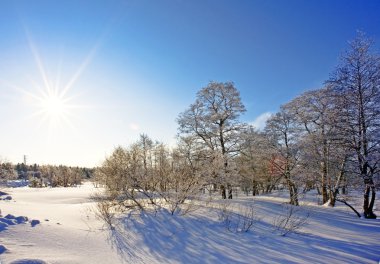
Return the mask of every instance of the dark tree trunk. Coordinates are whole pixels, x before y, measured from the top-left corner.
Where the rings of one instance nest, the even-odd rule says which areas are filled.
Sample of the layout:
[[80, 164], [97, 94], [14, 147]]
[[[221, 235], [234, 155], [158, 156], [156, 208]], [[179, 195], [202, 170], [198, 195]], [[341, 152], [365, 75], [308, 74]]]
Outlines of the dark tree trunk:
[[330, 199], [329, 206], [334, 207], [336, 202], [336, 197], [338, 193], [338, 189], [334, 189], [336, 190], [331, 194], [329, 195], [331, 195]]
[[347, 180], [346, 175], [343, 175], [342, 180], [343, 184], [342, 182], [342, 194], [345, 195], [347, 194]]
[[287, 167], [284, 176], [286, 180], [288, 186], [290, 198], [290, 204], [297, 206], [299, 205], [298, 200], [298, 191], [296, 186], [292, 180], [291, 177], [290, 173], [288, 169]]
[[288, 184], [290, 199], [290, 204], [293, 205], [298, 206], [299, 204], [298, 200], [298, 196], [297, 189], [295, 185], [292, 181], [288, 179], [288, 181], [287, 179]]
[[[375, 198], [376, 198], [376, 194], [372, 179], [368, 180], [365, 180], [366, 184], [366, 186], [364, 194], [364, 202], [363, 206], [364, 216], [366, 218], [372, 219], [376, 219], [378, 217], [373, 213], [373, 209]], [[371, 194], [371, 202], [370, 199], [370, 192]]]
[[343, 185], [342, 190], [342, 194], [346, 195], [347, 193], [347, 189], [345, 185]]
[[254, 197], [257, 193], [257, 185], [256, 181], [253, 181], [252, 184], [252, 194]]
[[372, 186], [371, 189], [372, 194], [370, 203], [369, 208], [370, 212], [372, 212], [372, 213], [376, 218], [376, 216], [373, 212], [374, 200], [375, 202], [376, 196], [376, 191], [374, 186]]
[[321, 195], [321, 191], [319, 187], [317, 186], [316, 188], [318, 195]]
[[232, 187], [230, 186], [228, 186], [228, 199], [232, 199], [233, 198], [232, 193]]
[[328, 200], [328, 194], [326, 184], [326, 175], [323, 174], [322, 177], [322, 184], [321, 189], [322, 199], [322, 203], [325, 204]]
[[[329, 179], [327, 166], [328, 166], [327, 162], [328, 152], [327, 143], [325, 139], [323, 141], [323, 155], [321, 164], [322, 180], [321, 178], [322, 190], [322, 203], [324, 204], [328, 201], [328, 197], [327, 184], [330, 180]], [[324, 126], [322, 129], [322, 135], [324, 135]]]
[[291, 204], [297, 206], [299, 205], [298, 198], [298, 193], [297, 193], [298, 191], [295, 185], [293, 183], [292, 186], [292, 192], [293, 194], [291, 198]]
[[220, 189], [221, 187], [221, 191], [222, 199], [226, 199], [226, 189], [224, 185], [221, 185]]

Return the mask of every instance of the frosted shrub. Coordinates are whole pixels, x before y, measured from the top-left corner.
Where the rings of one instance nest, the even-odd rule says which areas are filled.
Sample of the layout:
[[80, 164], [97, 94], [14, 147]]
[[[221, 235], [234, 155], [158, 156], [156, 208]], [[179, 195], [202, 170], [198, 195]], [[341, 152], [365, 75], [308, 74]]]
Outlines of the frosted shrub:
[[218, 219], [228, 231], [235, 233], [239, 233], [246, 232], [250, 231], [254, 226], [260, 219], [257, 215], [256, 211], [253, 205], [247, 206], [239, 206], [238, 208], [234, 208], [230, 203], [225, 202], [219, 204], [217, 209], [218, 215]]
[[306, 215], [302, 215], [299, 207], [292, 206], [294, 205], [284, 204], [286, 205], [282, 205], [282, 212], [278, 216], [273, 219], [273, 225], [274, 231], [279, 232], [281, 236], [286, 236], [287, 234], [296, 232], [307, 223], [307, 221], [309, 216], [308, 212]]

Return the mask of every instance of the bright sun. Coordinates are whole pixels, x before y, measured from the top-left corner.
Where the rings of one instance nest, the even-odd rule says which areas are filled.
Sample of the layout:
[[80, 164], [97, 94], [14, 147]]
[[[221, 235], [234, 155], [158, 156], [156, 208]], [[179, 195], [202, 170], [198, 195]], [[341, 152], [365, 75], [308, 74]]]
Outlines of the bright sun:
[[62, 64], [62, 58], [58, 62], [57, 72], [55, 76], [51, 76], [45, 67], [36, 46], [35, 46], [29, 33], [27, 31], [27, 39], [39, 73], [37, 80], [33, 74], [29, 81], [30, 86], [27, 89], [15, 87], [24, 94], [26, 100], [34, 109], [30, 116], [32, 118], [37, 118], [40, 120], [39, 127], [47, 127], [48, 135], [48, 139], [58, 131], [64, 131], [68, 127], [75, 129], [75, 128], [71, 120], [76, 117], [75, 113], [76, 109], [86, 107], [77, 103], [73, 104], [73, 100], [78, 96], [73, 94], [71, 90], [91, 61], [97, 49], [98, 43], [90, 51], [73, 75], [65, 76], [69, 79], [62, 79], [63, 74], [61, 66]]
[[40, 117], [41, 117], [41, 124], [47, 122], [50, 132], [55, 127], [69, 126], [72, 127], [71, 121], [72, 113], [72, 108], [74, 107], [70, 102], [71, 98], [66, 96], [61, 92], [57, 89], [48, 88], [44, 90], [39, 89], [40, 94], [31, 94], [32, 98], [37, 101], [35, 105], [38, 110], [33, 114]]
[[61, 131], [67, 127], [74, 128], [73, 124], [71, 121], [74, 116], [73, 110], [78, 107], [70, 103], [73, 97], [69, 97], [62, 92], [62, 89], [57, 88], [52, 88], [46, 85], [45, 87], [36, 85], [37, 92], [35, 93], [26, 92], [31, 101], [33, 106], [35, 107], [35, 111], [31, 115], [31, 117], [40, 119], [39, 127], [47, 127], [48, 137], [49, 141], [58, 129]]
[[54, 93], [51, 93], [41, 98], [41, 107], [44, 112], [50, 117], [53, 118], [57, 118], [63, 116], [67, 110], [67, 106], [65, 103], [65, 99]]

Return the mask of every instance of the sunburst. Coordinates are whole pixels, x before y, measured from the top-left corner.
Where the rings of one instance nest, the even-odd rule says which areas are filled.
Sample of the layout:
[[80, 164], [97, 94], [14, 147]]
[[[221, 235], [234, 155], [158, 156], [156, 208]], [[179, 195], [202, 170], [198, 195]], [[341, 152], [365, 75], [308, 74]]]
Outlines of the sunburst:
[[33, 115], [42, 117], [42, 121], [49, 121], [50, 130], [52, 126], [63, 125], [67, 125], [72, 127], [69, 116], [72, 114], [72, 109], [76, 107], [70, 103], [71, 98], [65, 96], [57, 90], [49, 90], [42, 93], [43, 94], [36, 95], [32, 95], [33, 100], [36, 102], [34, 104], [38, 110], [33, 113]]
[[68, 97], [67, 95], [64, 95], [60, 89], [52, 89], [49, 87], [38, 87], [38, 90], [33, 92], [28, 92], [24, 91], [34, 109], [35, 109], [30, 116], [31, 118], [39, 120], [39, 127], [45, 129], [47, 128], [48, 135], [47, 139], [49, 140], [52, 139], [56, 131], [68, 128], [74, 129], [75, 127], [73, 124], [72, 120], [76, 113], [75, 108], [84, 107], [80, 105], [76, 105], [72, 104], [72, 97]]
[[61, 78], [61, 63], [58, 63], [58, 68], [57, 75], [52, 77], [48, 75], [46, 69], [43, 64], [39, 53], [29, 33], [27, 31], [27, 37], [30, 49], [33, 55], [40, 76], [39, 81], [35, 80], [34, 78], [29, 80], [32, 88], [24, 89], [18, 89], [28, 97], [29, 102], [34, 106], [35, 110], [31, 115], [33, 118], [37, 117], [40, 121], [40, 126], [48, 125], [49, 139], [54, 133], [54, 129], [57, 128], [68, 127], [75, 128], [71, 121], [75, 113], [74, 109], [87, 107], [85, 105], [73, 104], [73, 99], [77, 96], [73, 96], [71, 89], [80, 77], [91, 61], [97, 49], [98, 44], [96, 44], [92, 50], [90, 50], [88, 54], [79, 66], [77, 70], [68, 80], [64, 85], [62, 85]]
[[58, 94], [54, 93], [52, 93], [43, 98], [41, 102], [41, 106], [49, 117], [59, 117], [63, 115], [64, 115], [67, 110], [66, 100]]

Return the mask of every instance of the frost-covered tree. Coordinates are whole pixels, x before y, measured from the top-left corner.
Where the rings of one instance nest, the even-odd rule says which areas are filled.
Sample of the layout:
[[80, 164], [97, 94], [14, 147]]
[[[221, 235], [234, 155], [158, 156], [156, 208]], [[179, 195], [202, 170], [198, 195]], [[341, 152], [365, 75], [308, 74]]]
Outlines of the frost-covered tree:
[[[223, 168], [222, 172], [215, 175], [214, 183], [221, 183], [220, 187], [222, 192], [222, 197], [226, 198], [226, 184], [230, 198], [232, 198], [232, 190], [230, 184], [230, 179], [236, 174], [229, 168], [229, 162], [231, 157], [238, 152], [239, 132], [243, 126], [239, 120], [240, 115], [245, 112], [245, 108], [241, 100], [239, 92], [232, 82], [221, 83], [217, 82], [210, 82], [207, 86], [203, 88], [197, 93], [195, 102], [186, 110], [180, 114], [177, 120], [179, 125], [179, 131], [181, 135], [188, 136], [193, 136], [206, 147], [208, 148], [210, 152], [219, 153], [223, 161]], [[219, 155], [210, 155], [211, 158], [219, 157]], [[210, 165], [214, 162], [210, 160]]]
[[8, 180], [12, 180], [17, 179], [17, 172], [14, 168], [13, 164], [9, 162], [2, 162], [0, 159], [0, 183], [4, 181], [5, 182]]
[[253, 197], [261, 191], [267, 193], [272, 191], [278, 184], [282, 177], [282, 173], [276, 173], [272, 165], [273, 160], [272, 159], [276, 152], [273, 148], [268, 147], [271, 143], [266, 134], [256, 131], [251, 127], [247, 127], [241, 134], [241, 148], [239, 156], [236, 158], [238, 165], [242, 188], [247, 193], [252, 190]]
[[299, 143], [300, 131], [296, 124], [294, 115], [292, 115], [285, 107], [281, 107], [280, 111], [268, 119], [265, 129], [265, 132], [269, 139], [270, 144], [267, 146], [272, 150], [272, 154], [270, 163], [274, 170], [283, 177], [289, 190], [290, 200], [290, 204], [294, 205], [298, 205], [298, 192], [297, 183], [295, 179], [297, 166], [299, 162], [300, 153], [299, 148]]
[[[339, 164], [339, 168], [345, 168], [345, 163], [347, 159], [345, 152], [347, 152], [340, 143], [342, 142], [342, 137], [336, 125], [339, 114], [335, 106], [333, 94], [330, 88], [326, 87], [324, 88], [305, 92], [292, 100], [284, 106], [295, 118], [300, 130], [305, 131], [303, 137], [299, 139], [302, 143], [301, 152], [302, 156], [300, 164], [303, 168], [302, 174], [309, 177], [304, 179], [306, 185], [313, 185], [318, 182], [320, 192], [322, 196], [322, 203], [324, 204], [329, 201], [332, 206], [335, 203], [334, 186], [339, 186], [344, 175], [344, 171], [336, 170], [336, 165]], [[315, 179], [315, 175], [320, 175], [316, 178]]]
[[52, 187], [60, 187], [58, 186], [67, 187], [71, 187], [75, 186], [80, 185], [83, 177], [87, 176], [86, 169], [77, 167], [72, 167], [61, 165], [57, 166], [51, 165], [44, 165], [42, 166], [38, 166], [38, 170], [34, 171], [31, 171], [30, 180], [32, 180], [35, 187], [40, 186], [49, 185]]
[[364, 181], [365, 186], [363, 208], [365, 218], [377, 218], [373, 211], [374, 202], [376, 198], [374, 180], [374, 176], [379, 173], [380, 153], [380, 56], [371, 51], [372, 43], [363, 33], [359, 33], [357, 37], [349, 43], [349, 48], [341, 58], [340, 64], [327, 82], [333, 89], [340, 118], [338, 123], [340, 131], [346, 140], [344, 143], [349, 150], [351, 155], [349, 160], [355, 164], [356, 168], [356, 172]]
[[189, 140], [185, 140], [181, 141], [178, 147], [171, 150], [162, 143], [158, 142], [154, 142], [146, 135], [141, 135], [138, 141], [126, 147], [117, 147], [111, 155], [104, 161], [102, 166], [97, 169], [97, 180], [106, 187], [107, 199], [104, 201], [112, 206], [115, 210], [124, 211], [136, 208], [143, 210], [150, 208], [164, 208], [169, 209], [172, 214], [183, 212], [200, 191], [202, 183], [199, 171], [199, 161], [198, 153], [194, 153]]

